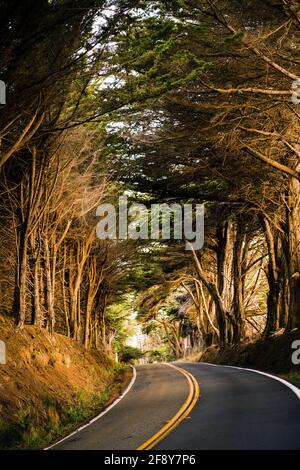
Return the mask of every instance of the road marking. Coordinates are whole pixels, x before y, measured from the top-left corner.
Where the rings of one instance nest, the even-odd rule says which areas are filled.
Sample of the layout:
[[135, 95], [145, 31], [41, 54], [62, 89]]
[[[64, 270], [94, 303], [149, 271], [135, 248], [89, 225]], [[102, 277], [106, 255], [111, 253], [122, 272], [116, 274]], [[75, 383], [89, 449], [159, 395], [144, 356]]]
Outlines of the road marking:
[[160, 442], [176, 428], [189, 414], [194, 407], [198, 399], [200, 392], [199, 384], [195, 378], [191, 373], [186, 370], [176, 366], [172, 364], [165, 364], [173, 368], [185, 376], [188, 382], [189, 388], [189, 392], [187, 397], [184, 403], [177, 413], [171, 418], [168, 423], [163, 426], [160, 430], [149, 439], [137, 448], [137, 450], [149, 450], [156, 446]]
[[226, 367], [249, 371], [266, 376], [273, 379], [278, 381], [282, 383], [295, 393], [298, 398], [299, 400], [300, 398], [300, 389], [295, 386], [287, 381], [281, 378], [268, 373], [267, 373], [253, 369], [247, 368], [243, 368], [236, 366], [226, 366]]
[[133, 375], [131, 380], [129, 384], [125, 390], [111, 405], [98, 415], [91, 420], [86, 424], [80, 427], [65, 437], [58, 441], [54, 444], [44, 449], [44, 450], [48, 450], [54, 447], [84, 429], [89, 426], [102, 417], [107, 413], [121, 401], [130, 390], [135, 382], [136, 378], [136, 370], [134, 366], [131, 366], [133, 371]]
[[281, 378], [268, 373], [253, 369], [227, 365], [215, 364], [201, 362], [198, 364], [203, 364], [218, 367], [218, 366], [237, 369], [239, 370], [248, 371], [263, 375], [273, 379], [280, 382], [286, 386], [296, 394], [297, 398], [300, 399], [300, 389], [284, 379]]

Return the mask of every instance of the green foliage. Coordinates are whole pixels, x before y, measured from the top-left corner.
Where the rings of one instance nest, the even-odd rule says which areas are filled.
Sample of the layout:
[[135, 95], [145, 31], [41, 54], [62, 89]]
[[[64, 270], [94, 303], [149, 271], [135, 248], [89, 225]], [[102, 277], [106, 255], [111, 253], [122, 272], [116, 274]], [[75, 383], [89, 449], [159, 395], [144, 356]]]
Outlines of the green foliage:
[[133, 332], [133, 325], [131, 325], [129, 318], [132, 311], [132, 301], [129, 294], [125, 292], [121, 292], [120, 296], [115, 298], [115, 300], [107, 307], [106, 314], [106, 321], [107, 327], [114, 335], [114, 341], [113, 345], [114, 351], [119, 353], [122, 349], [127, 339]]
[[300, 383], [300, 372], [293, 371], [287, 374], [287, 379], [299, 385]]
[[139, 349], [131, 346], [126, 345], [128, 346], [124, 346], [120, 352], [119, 357], [119, 358], [122, 362], [129, 363], [133, 363], [134, 361], [139, 359], [143, 357], [144, 353]]
[[2, 419], [0, 419], [0, 449], [5, 450], [5, 449], [14, 448], [19, 443], [22, 438], [22, 430], [20, 426], [12, 424], [6, 422]]
[[177, 21], [170, 15], [166, 15], [164, 11], [158, 10], [153, 14], [147, 17], [147, 11], [139, 11], [129, 29], [114, 38], [117, 45], [116, 53], [107, 59], [109, 72], [123, 85], [109, 91], [107, 99], [121, 103], [130, 103], [129, 110], [143, 109], [151, 100], [164, 95], [202, 74], [211, 64], [196, 54], [189, 46], [188, 38], [190, 34], [199, 33], [201, 26]]
[[153, 349], [153, 350], [147, 352], [146, 355], [147, 361], [151, 363], [156, 362], [170, 362], [175, 359], [173, 352], [170, 349], [166, 343], [158, 347]]

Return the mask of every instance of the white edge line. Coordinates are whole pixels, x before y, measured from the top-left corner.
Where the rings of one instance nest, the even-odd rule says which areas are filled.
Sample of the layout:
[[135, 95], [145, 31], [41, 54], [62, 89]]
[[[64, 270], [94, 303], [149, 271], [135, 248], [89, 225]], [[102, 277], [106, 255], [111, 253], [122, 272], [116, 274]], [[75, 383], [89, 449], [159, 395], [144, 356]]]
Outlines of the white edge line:
[[204, 364], [217, 367], [218, 366], [237, 369], [257, 373], [268, 377], [278, 381], [285, 385], [286, 386], [291, 390], [292, 390], [299, 400], [300, 398], [300, 389], [284, 379], [281, 378], [277, 376], [267, 373], [253, 369], [227, 365], [215, 364], [207, 363], [203, 362], [199, 362], [199, 364]]
[[48, 450], [56, 446], [67, 439], [81, 431], [92, 424], [96, 421], [98, 420], [108, 412], [120, 402], [130, 390], [134, 384], [136, 379], [136, 371], [135, 367], [131, 365], [130, 367], [132, 368], [133, 374], [132, 378], [129, 384], [125, 390], [111, 405], [98, 415], [91, 420], [86, 424], [80, 427], [71, 433], [55, 443], [43, 449], [44, 450]]

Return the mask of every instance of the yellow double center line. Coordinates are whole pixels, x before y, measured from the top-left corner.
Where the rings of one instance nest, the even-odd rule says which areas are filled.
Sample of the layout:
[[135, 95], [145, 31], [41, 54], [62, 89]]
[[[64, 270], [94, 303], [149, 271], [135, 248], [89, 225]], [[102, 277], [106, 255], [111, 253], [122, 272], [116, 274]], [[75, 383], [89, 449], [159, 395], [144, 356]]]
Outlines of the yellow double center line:
[[184, 403], [177, 413], [155, 434], [149, 439], [137, 448], [137, 450], [149, 450], [153, 448], [176, 428], [189, 414], [195, 405], [198, 399], [200, 393], [200, 389], [197, 381], [191, 373], [186, 370], [176, 366], [172, 364], [166, 364], [173, 368], [185, 376], [188, 382], [189, 388], [189, 392], [187, 397]]

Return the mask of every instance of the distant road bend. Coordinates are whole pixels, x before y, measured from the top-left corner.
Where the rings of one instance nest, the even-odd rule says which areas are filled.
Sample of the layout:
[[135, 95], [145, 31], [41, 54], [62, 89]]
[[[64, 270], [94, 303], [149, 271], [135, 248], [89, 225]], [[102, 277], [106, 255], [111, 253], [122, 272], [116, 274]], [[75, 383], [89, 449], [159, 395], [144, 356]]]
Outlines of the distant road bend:
[[273, 378], [250, 371], [227, 367], [200, 363], [186, 363], [178, 365], [156, 364], [137, 367], [137, 375], [136, 380], [129, 392], [113, 407], [104, 415], [90, 425], [59, 442], [50, 448], [68, 450], [93, 449], [116, 450], [145, 449], [166, 450], [199, 450], [210, 449], [251, 450], [300, 449], [300, 394]]

